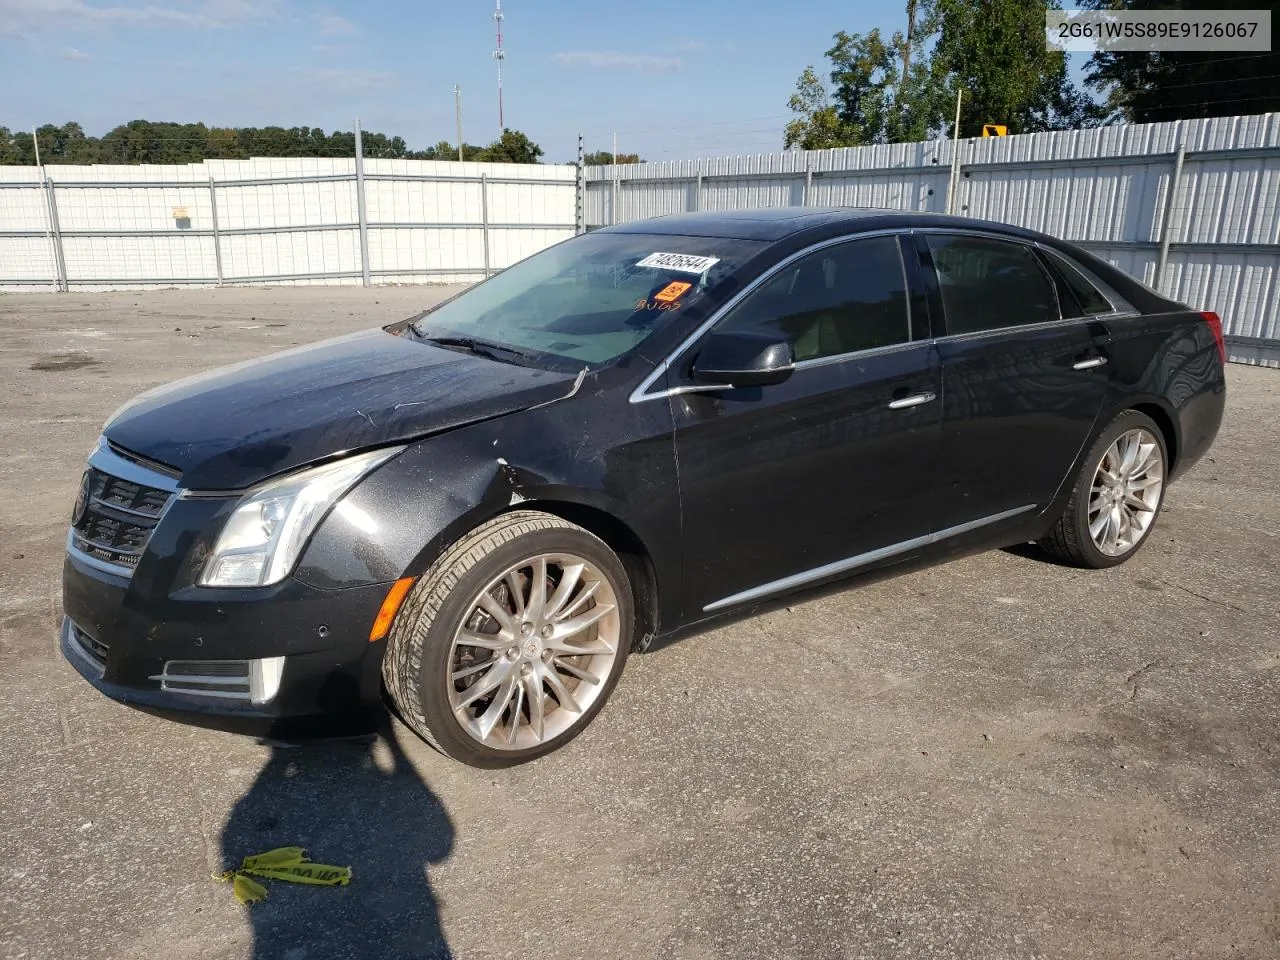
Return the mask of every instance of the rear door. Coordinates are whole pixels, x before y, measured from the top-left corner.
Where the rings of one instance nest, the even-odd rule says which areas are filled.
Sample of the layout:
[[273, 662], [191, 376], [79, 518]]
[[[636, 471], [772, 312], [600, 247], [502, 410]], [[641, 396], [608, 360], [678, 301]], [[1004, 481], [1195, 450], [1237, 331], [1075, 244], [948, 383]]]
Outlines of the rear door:
[[936, 283], [932, 300], [940, 309], [946, 327], [937, 341], [943, 384], [936, 530], [942, 533], [959, 526], [994, 524], [1044, 507], [1050, 502], [1090, 434], [1107, 392], [1106, 327], [1096, 318], [1064, 316], [1053, 277], [1032, 245], [1005, 238], [969, 233], [929, 232], [915, 234], [927, 276]]
[[[910, 238], [883, 234], [827, 244], [787, 262], [725, 315], [713, 329], [781, 333], [791, 341], [797, 360], [793, 376], [779, 385], [708, 392], [679, 392], [694, 385], [675, 367], [670, 381], [684, 530], [687, 614], [691, 618], [832, 577], [878, 561], [877, 552], [928, 535], [939, 420], [939, 371], [922, 304], [912, 307], [901, 244]], [[697, 353], [696, 345], [683, 360], [685, 371]]]

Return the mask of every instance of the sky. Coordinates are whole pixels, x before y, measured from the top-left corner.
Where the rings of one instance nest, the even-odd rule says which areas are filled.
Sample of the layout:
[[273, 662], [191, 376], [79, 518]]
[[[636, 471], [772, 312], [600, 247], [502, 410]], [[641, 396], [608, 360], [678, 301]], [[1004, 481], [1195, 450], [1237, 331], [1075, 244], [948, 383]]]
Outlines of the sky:
[[[349, 129], [358, 117], [364, 129], [402, 136], [415, 150], [455, 136], [453, 85], [462, 87], [463, 132], [466, 142], [486, 144], [499, 132], [492, 0], [0, 0], [0, 125], [16, 129], [75, 120], [92, 136], [132, 119], [238, 126], [281, 125]], [[589, 150], [610, 149], [616, 132], [619, 151], [655, 160], [780, 151], [789, 95], [805, 65], [820, 68], [835, 31], [863, 32], [877, 26], [889, 33], [904, 26], [903, 0], [799, 0], [783, 5], [767, 0], [632, 0], [615, 4], [594, 0], [504, 0], [505, 124], [525, 132], [545, 150], [548, 163], [573, 161], [581, 133]]]

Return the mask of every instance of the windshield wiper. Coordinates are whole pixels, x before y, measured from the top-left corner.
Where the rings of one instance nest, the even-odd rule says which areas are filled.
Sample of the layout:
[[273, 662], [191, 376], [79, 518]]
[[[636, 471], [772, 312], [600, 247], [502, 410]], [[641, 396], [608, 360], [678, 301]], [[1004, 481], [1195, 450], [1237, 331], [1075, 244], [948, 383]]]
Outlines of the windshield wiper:
[[458, 348], [477, 355], [502, 362], [529, 361], [533, 359], [533, 355], [520, 349], [469, 337], [428, 335], [419, 330], [415, 326], [415, 330], [423, 340], [447, 348]]

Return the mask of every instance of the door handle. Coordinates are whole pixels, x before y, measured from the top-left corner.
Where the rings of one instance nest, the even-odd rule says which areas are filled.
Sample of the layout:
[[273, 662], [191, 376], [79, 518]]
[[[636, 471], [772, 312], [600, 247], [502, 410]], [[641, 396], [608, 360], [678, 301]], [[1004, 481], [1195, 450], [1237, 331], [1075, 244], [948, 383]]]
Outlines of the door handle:
[[1073, 369], [1079, 371], [1097, 368], [1107, 364], [1107, 359], [1101, 355], [1087, 359], [1078, 361], [1073, 364]]
[[936, 399], [936, 394], [931, 392], [922, 393], [891, 401], [888, 405], [889, 409], [896, 410], [911, 408], [931, 402]]

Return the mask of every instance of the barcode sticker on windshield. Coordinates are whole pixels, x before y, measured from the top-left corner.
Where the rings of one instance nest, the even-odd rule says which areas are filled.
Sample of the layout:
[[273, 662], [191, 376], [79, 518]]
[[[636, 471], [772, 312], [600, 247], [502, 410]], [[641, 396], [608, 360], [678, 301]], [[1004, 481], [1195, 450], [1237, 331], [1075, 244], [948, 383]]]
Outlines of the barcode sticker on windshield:
[[649, 255], [637, 263], [636, 267], [648, 267], [702, 275], [718, 262], [720, 258], [672, 253], [656, 252]]

